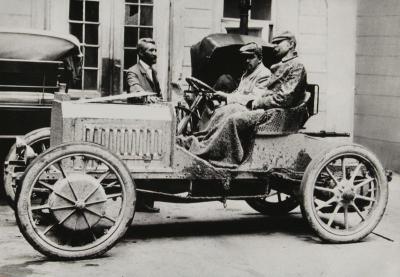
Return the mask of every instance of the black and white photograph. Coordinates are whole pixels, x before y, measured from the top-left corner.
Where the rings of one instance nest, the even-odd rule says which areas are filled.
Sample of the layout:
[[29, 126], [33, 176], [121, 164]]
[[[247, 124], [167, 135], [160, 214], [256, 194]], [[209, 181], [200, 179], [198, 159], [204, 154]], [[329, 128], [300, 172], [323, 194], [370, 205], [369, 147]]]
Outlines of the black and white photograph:
[[186, 276], [313, 277], [400, 277], [400, 0], [0, 0], [0, 277], [76, 277]]

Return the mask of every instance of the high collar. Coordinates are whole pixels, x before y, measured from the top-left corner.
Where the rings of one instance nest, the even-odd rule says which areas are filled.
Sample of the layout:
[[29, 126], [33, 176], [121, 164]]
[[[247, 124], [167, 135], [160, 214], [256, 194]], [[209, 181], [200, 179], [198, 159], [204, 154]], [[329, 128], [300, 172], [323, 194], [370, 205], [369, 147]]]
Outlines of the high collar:
[[258, 70], [259, 70], [262, 64], [262, 62], [260, 62], [252, 72], [248, 72], [247, 69], [243, 75], [244, 76], [248, 76], [252, 74]]
[[281, 62], [284, 63], [288, 61], [298, 57], [298, 54], [296, 50], [295, 50], [288, 52], [286, 56], [282, 58]]
[[145, 71], [151, 70], [151, 66], [144, 62], [143, 60], [139, 59], [139, 62], [141, 66], [142, 66]]

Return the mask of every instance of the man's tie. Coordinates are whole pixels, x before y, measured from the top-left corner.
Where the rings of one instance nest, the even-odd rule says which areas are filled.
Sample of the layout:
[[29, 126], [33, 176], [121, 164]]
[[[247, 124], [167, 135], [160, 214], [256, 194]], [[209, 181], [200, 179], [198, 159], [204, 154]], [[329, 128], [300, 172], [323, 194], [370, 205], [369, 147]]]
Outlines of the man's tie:
[[152, 76], [154, 87], [155, 92], [160, 96], [160, 86], [158, 80], [156, 71], [152, 68], [151, 70], [152, 72]]

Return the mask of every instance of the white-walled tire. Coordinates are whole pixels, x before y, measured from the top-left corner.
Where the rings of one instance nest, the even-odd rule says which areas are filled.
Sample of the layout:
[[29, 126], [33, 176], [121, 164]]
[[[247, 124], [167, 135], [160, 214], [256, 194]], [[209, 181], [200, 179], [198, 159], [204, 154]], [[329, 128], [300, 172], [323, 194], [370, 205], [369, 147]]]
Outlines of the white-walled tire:
[[[49, 257], [59, 259], [79, 259], [95, 257], [101, 255], [111, 248], [126, 231], [134, 217], [135, 193], [135, 185], [125, 164], [114, 154], [102, 147], [91, 143], [66, 143], [50, 149], [41, 155], [27, 168], [22, 183], [17, 192], [17, 208], [16, 212], [17, 222], [21, 232], [28, 241], [36, 250]], [[34, 194], [46, 194], [42, 198]]]
[[327, 151], [314, 158], [308, 166], [302, 180], [300, 192], [301, 208], [303, 216], [320, 238], [328, 242], [339, 243], [355, 242], [362, 239], [372, 232], [380, 221], [385, 211], [388, 199], [388, 185], [384, 170], [377, 157], [364, 147], [353, 144], [338, 147]]

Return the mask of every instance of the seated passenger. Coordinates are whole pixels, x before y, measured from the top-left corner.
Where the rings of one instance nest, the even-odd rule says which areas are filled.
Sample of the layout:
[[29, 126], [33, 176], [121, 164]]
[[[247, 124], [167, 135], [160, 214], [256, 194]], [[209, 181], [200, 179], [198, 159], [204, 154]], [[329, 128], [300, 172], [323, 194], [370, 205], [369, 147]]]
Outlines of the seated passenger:
[[281, 61], [271, 66], [272, 75], [269, 81], [268, 88], [265, 92], [258, 96], [251, 104], [252, 110], [257, 109], [282, 108], [290, 108], [298, 105], [300, 101], [304, 98], [307, 82], [305, 66], [299, 61], [296, 49], [296, 40], [294, 35], [290, 31], [286, 31], [273, 38], [272, 43], [275, 45], [274, 54]]
[[188, 137], [178, 137], [178, 142], [191, 152], [219, 167], [235, 167], [242, 163], [248, 155], [253, 144], [257, 125], [261, 124], [267, 120], [269, 115], [265, 110], [276, 107], [290, 108], [296, 106], [301, 99], [303, 99], [306, 85], [306, 73], [303, 65], [297, 61], [297, 54], [295, 50], [296, 42], [294, 35], [289, 32], [285, 32], [273, 38], [274, 52], [281, 61], [271, 67], [272, 76], [262, 64], [261, 48], [253, 43], [240, 48], [241, 53], [250, 56], [246, 59], [247, 71], [243, 76], [237, 90], [231, 94], [217, 91], [216, 96], [227, 101], [228, 105], [222, 107], [216, 110], [205, 130]]

